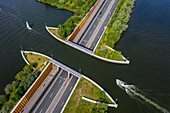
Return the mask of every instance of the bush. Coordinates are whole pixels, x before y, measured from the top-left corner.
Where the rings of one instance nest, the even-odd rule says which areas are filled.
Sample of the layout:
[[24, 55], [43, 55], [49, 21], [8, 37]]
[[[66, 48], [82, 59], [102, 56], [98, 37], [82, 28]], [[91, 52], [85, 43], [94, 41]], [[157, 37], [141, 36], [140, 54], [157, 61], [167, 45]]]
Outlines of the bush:
[[12, 89], [15, 90], [16, 90], [16, 89], [19, 85], [19, 81], [17, 80], [15, 81], [13, 81], [12, 84]]
[[0, 104], [5, 104], [3, 103], [7, 102], [7, 100], [6, 95], [0, 95]]
[[7, 95], [11, 94], [12, 90], [12, 84], [8, 84], [5, 88], [4, 90], [6, 94]]

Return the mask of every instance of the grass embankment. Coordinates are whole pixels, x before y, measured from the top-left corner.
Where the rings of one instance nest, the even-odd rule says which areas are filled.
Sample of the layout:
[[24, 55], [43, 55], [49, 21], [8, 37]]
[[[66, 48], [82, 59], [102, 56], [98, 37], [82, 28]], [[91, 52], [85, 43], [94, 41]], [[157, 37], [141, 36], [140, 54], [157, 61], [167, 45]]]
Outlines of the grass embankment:
[[60, 35], [58, 33], [58, 28], [53, 29], [55, 28], [48, 28], [50, 32], [56, 36], [57, 37], [61, 39]]
[[107, 28], [95, 51], [95, 54], [103, 57], [106, 58], [114, 60], [119, 60], [121, 61], [125, 59], [123, 59], [120, 51], [114, 51], [107, 48], [106, 46], [108, 46], [112, 48], [114, 48], [115, 43], [119, 40], [121, 35], [128, 27], [127, 22], [129, 21], [130, 15], [134, 6], [135, 2], [135, 0], [120, 0], [116, 7], [115, 11], [110, 21], [107, 26]]
[[64, 9], [70, 11], [71, 11], [75, 14], [71, 17], [63, 24], [61, 26], [61, 24], [57, 27], [59, 28], [58, 31], [57, 31], [60, 36], [58, 37], [64, 40], [66, 40], [71, 33], [72, 33], [75, 28], [80, 22], [86, 14], [94, 4], [97, 1], [95, 0], [36, 0], [43, 3], [51, 4], [49, 5], [54, 6], [55, 6], [59, 9]]
[[51, 60], [47, 58], [36, 54], [28, 53], [24, 53], [25, 58], [27, 59], [29, 63], [36, 63], [37, 64], [36, 69], [40, 71], [42, 71], [45, 67], [46, 65], [44, 64], [49, 64], [47, 63]]
[[106, 96], [104, 92], [103, 92], [96, 86], [92, 83], [86, 79], [85, 78], [81, 78], [68, 103], [64, 111], [64, 113], [103, 113], [107, 111], [108, 110], [108, 106], [107, 106], [103, 104], [96, 104], [83, 100], [82, 97], [83, 96], [93, 100], [96, 100], [100, 102], [108, 103], [112, 103], [110, 99]]

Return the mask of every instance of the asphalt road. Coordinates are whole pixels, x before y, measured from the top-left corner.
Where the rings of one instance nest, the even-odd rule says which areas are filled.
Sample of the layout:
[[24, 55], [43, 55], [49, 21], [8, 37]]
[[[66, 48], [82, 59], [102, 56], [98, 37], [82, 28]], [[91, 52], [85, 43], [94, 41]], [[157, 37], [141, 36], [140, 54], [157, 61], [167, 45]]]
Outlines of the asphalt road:
[[72, 90], [78, 79], [78, 78], [73, 75], [73, 77], [66, 89], [63, 94], [58, 103], [53, 112], [54, 113], [60, 113], [63, 107], [66, 102], [66, 101], [68, 98]]
[[[111, 6], [111, 10], [109, 10], [109, 14], [107, 11], [107, 7], [108, 9], [111, 2], [111, 0], [107, 0], [103, 7], [101, 9], [98, 13], [96, 18], [94, 19], [92, 23], [88, 29], [88, 31], [87, 29], [85, 34], [84, 32], [84, 37], [83, 35], [81, 39], [78, 43], [81, 45], [86, 47], [89, 46], [88, 49], [89, 47], [92, 51], [94, 49], [98, 41], [104, 30], [104, 28], [107, 24], [109, 21], [119, 0], [115, 0], [114, 4]], [[91, 38], [93, 38], [92, 36], [94, 32], [97, 28], [98, 30], [97, 34], [94, 39], [93, 41], [92, 39], [92, 43], [91, 41], [89, 45], [88, 42]], [[97, 27], [100, 23], [101, 24], [101, 19], [104, 17], [105, 13], [108, 13], [106, 16], [106, 17], [103, 23], [102, 24], [102, 25], [100, 25], [100, 28]], [[112, 13], [110, 13], [111, 11]]]
[[55, 82], [51, 89], [50, 90], [47, 95], [42, 102], [38, 108], [35, 112], [38, 113], [45, 113], [45, 112], [48, 108], [53, 99], [57, 93], [64, 82], [68, 75], [68, 73], [67, 72], [63, 70], [56, 81]]

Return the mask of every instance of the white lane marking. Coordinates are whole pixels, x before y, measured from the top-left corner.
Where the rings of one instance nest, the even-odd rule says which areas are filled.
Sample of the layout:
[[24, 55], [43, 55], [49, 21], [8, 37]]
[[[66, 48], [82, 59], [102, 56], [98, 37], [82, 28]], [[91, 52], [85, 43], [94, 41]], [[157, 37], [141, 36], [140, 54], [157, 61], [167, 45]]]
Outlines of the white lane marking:
[[64, 100], [61, 105], [62, 107], [64, 103]]
[[44, 110], [42, 108], [39, 113], [40, 113]]
[[73, 86], [71, 86], [70, 89], [71, 90]]
[[60, 79], [59, 83], [60, 83], [62, 79]]
[[53, 94], [53, 93], [49, 96], [51, 97]]

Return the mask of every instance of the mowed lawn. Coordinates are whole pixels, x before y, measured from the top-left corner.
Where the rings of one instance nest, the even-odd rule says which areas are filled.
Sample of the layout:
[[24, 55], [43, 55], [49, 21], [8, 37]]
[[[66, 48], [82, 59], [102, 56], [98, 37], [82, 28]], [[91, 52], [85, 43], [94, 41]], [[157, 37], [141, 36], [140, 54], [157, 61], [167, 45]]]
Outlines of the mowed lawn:
[[91, 99], [106, 103], [112, 103], [110, 99], [106, 96], [104, 92], [102, 91], [96, 86], [92, 83], [86, 79], [82, 77], [79, 82], [76, 88], [67, 105], [64, 111], [64, 113], [92, 113], [90, 112], [94, 113], [98, 112], [103, 113], [107, 111], [108, 110], [108, 106], [107, 106], [103, 104], [96, 104], [83, 100], [82, 97], [83, 96], [88, 98]]
[[38, 65], [37, 64], [36, 69], [39, 69], [37, 70], [42, 71], [45, 67], [46, 65], [44, 64], [46, 64], [51, 60], [47, 58], [36, 54], [30, 53], [24, 53], [24, 55], [30, 64], [31, 63], [37, 63]]

